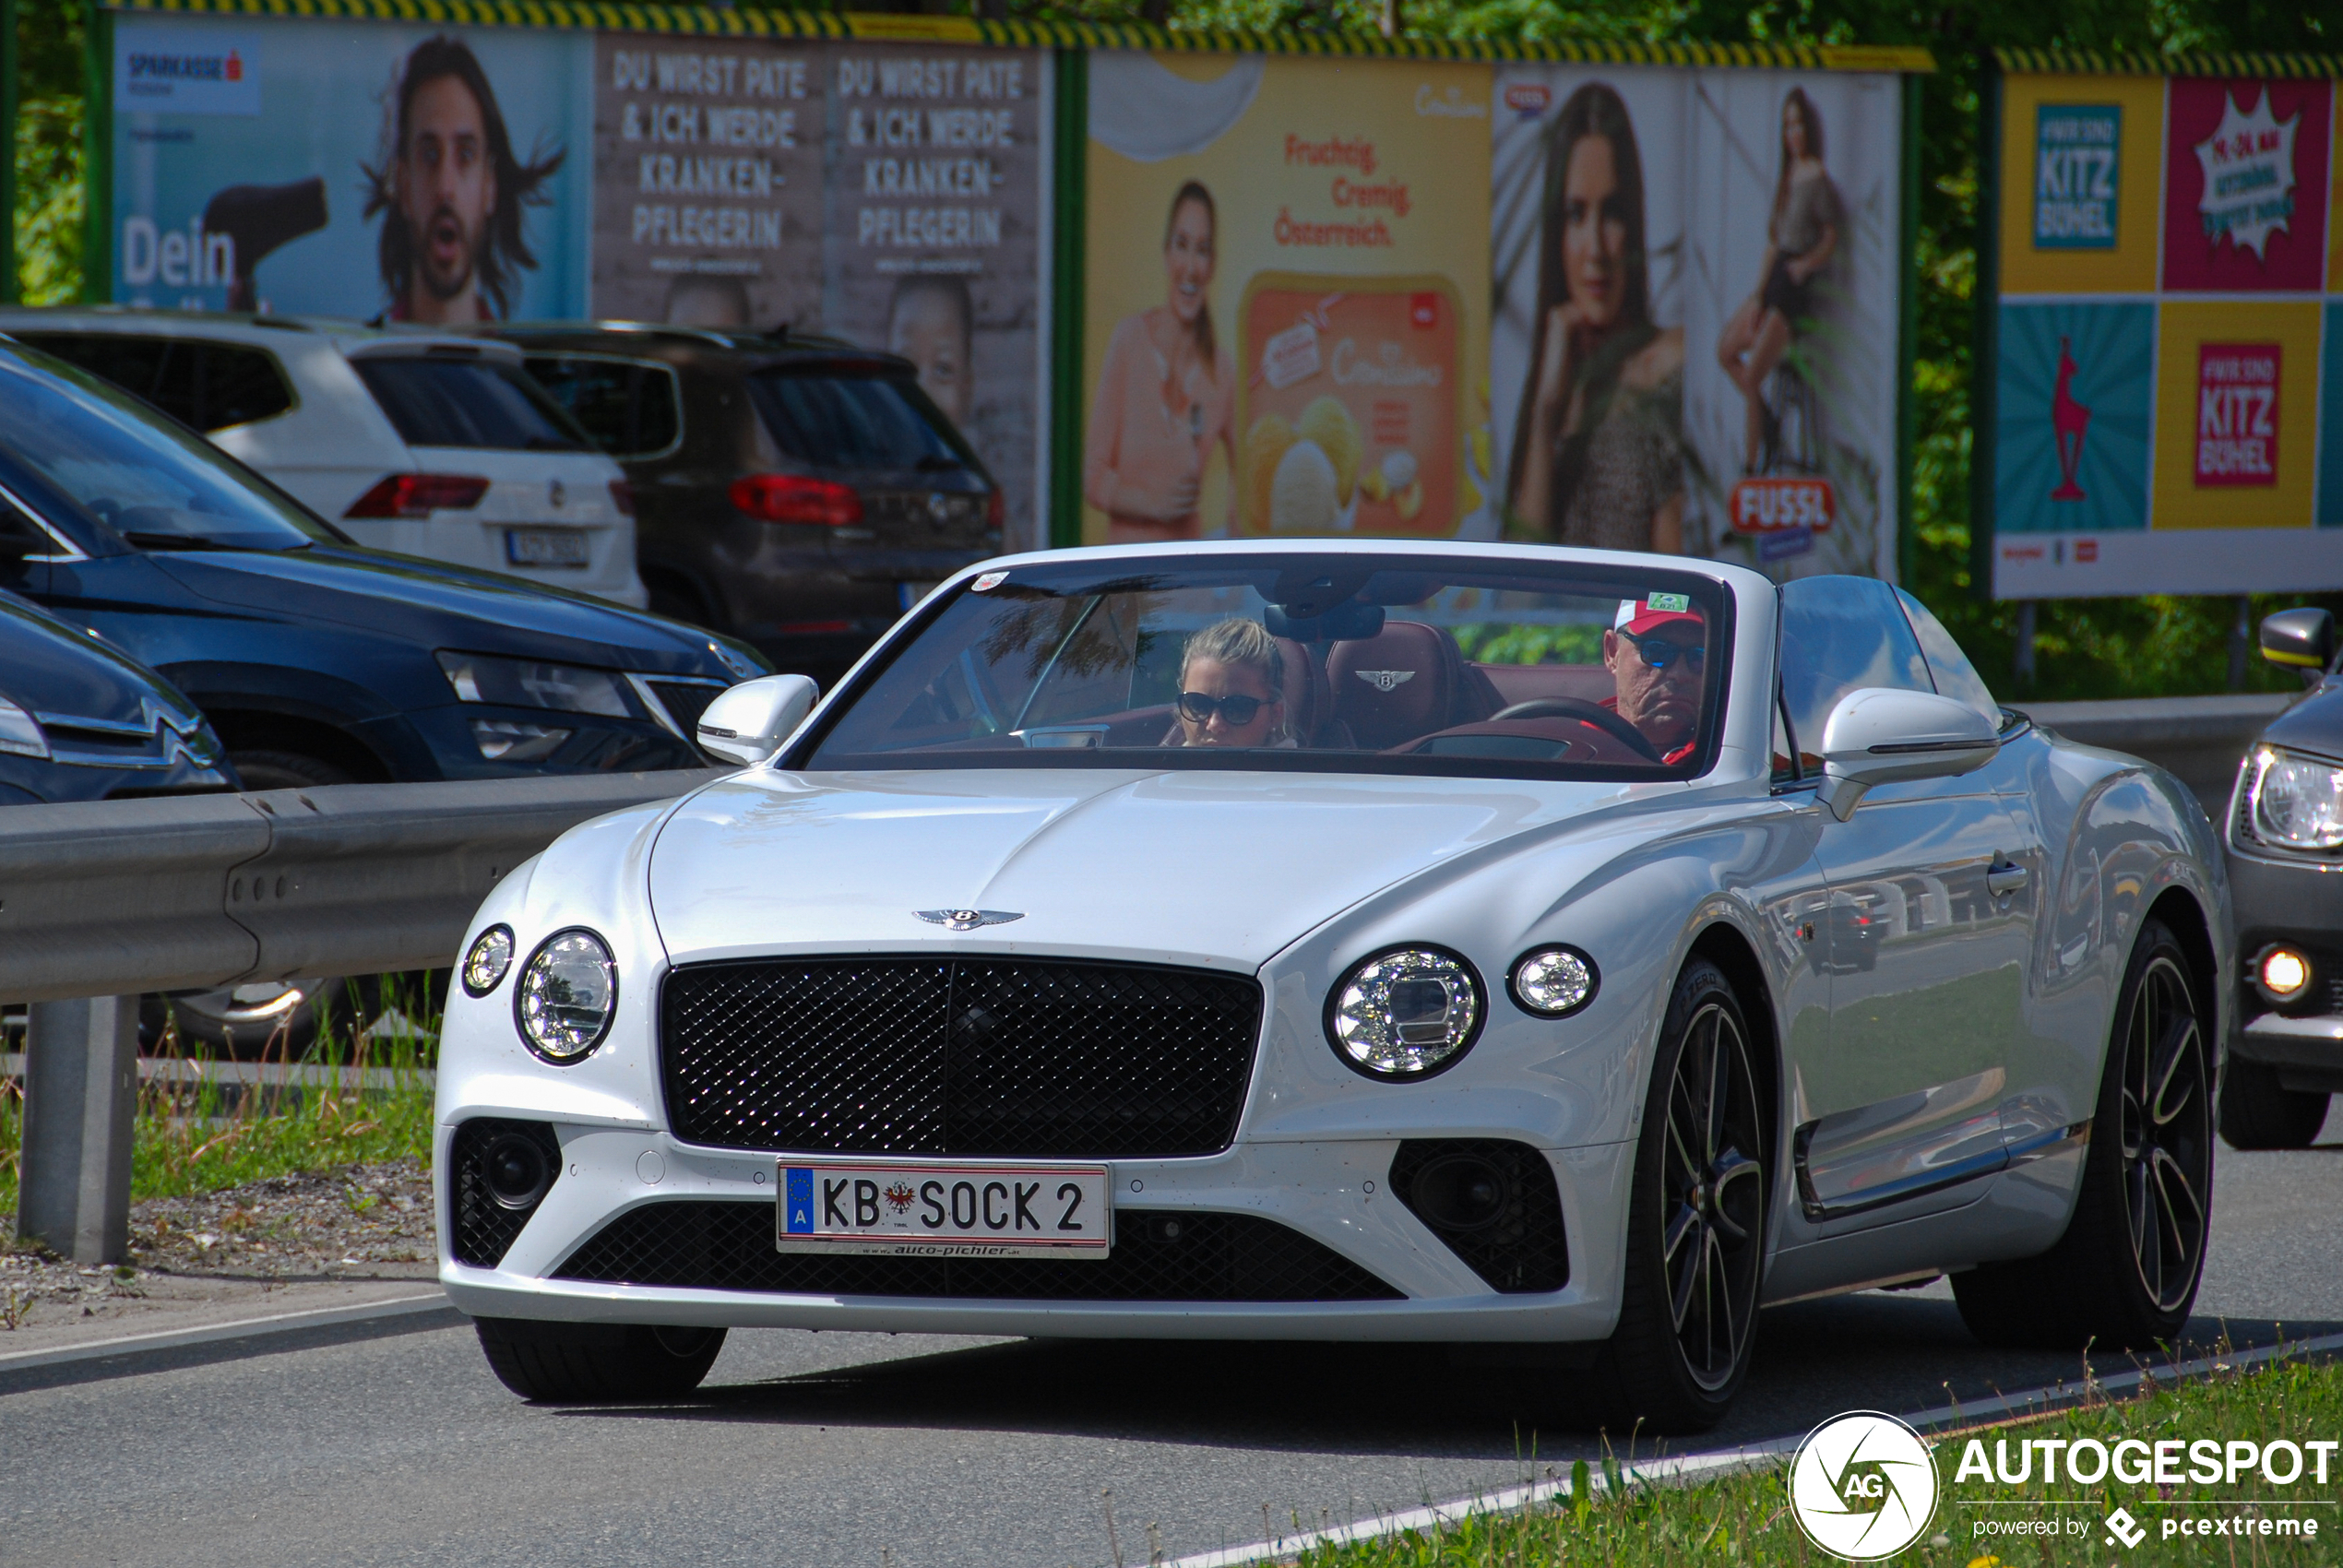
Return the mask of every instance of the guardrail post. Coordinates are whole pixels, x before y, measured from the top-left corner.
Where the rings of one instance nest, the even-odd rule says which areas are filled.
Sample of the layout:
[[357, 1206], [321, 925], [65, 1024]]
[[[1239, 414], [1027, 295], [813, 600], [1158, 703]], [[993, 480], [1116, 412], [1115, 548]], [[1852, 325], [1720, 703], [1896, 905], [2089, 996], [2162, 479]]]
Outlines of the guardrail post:
[[118, 1263], [126, 1256], [134, 1116], [137, 1081], [138, 997], [126, 995], [31, 1004], [28, 1019], [18, 1217], [18, 1234], [81, 1263]]

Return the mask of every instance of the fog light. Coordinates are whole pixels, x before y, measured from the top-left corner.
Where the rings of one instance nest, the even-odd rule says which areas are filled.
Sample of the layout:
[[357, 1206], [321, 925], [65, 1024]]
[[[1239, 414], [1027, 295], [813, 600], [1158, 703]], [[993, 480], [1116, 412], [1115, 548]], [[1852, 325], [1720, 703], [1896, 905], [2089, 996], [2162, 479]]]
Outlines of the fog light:
[[534, 1206], [543, 1196], [553, 1182], [551, 1165], [538, 1141], [519, 1132], [505, 1132], [492, 1140], [482, 1155], [482, 1173], [493, 1198], [503, 1208], [521, 1211]]
[[1410, 1195], [1415, 1208], [1432, 1226], [1445, 1231], [1472, 1232], [1493, 1225], [1504, 1216], [1512, 1200], [1511, 1184], [1505, 1173], [1491, 1161], [1475, 1155], [1457, 1154], [1435, 1158], [1416, 1173]]
[[2255, 975], [2260, 990], [2271, 1000], [2283, 1003], [2294, 1000], [2305, 991], [2313, 979], [2309, 960], [2299, 951], [2284, 946], [2274, 946], [2265, 951], [2255, 966]]

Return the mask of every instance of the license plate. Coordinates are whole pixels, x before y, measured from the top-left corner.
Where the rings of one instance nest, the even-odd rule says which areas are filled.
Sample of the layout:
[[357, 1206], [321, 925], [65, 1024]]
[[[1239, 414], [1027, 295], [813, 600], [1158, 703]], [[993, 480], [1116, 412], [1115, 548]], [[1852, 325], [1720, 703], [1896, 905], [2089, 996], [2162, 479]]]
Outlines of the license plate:
[[1112, 1219], [1106, 1166], [1025, 1163], [952, 1164], [922, 1161], [811, 1160], [783, 1156], [778, 1161], [777, 1248], [782, 1252], [978, 1257], [1041, 1256], [1103, 1259], [1112, 1247]]
[[937, 581], [898, 581], [898, 609], [907, 611], [931, 595], [939, 585]]
[[572, 529], [509, 529], [505, 530], [505, 547], [508, 564], [517, 565], [581, 567], [589, 564], [589, 541], [584, 533]]

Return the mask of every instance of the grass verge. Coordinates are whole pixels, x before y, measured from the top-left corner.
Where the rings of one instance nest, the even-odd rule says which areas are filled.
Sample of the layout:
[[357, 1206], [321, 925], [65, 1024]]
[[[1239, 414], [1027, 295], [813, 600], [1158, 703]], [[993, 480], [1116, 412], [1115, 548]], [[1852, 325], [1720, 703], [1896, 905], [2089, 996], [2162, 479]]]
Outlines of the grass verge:
[[[217, 1075], [181, 1085], [156, 1080], [142, 1083], [135, 1117], [132, 1201], [212, 1192], [274, 1176], [377, 1160], [429, 1158], [434, 1088], [426, 1072], [433, 1036], [429, 1029], [403, 1028], [393, 1034], [322, 1040], [307, 1060], [318, 1065], [389, 1069], [389, 1084], [364, 1087], [359, 1075], [324, 1086], [273, 1087], [254, 1094]], [[21, 1081], [0, 1079], [0, 1236], [13, 1234], [18, 1191], [24, 1105]], [[163, 1041], [162, 1059], [188, 1062], [172, 1034]]]
[[[1978, 1438], [1989, 1458], [2004, 1442], [2015, 1470], [2021, 1441], [2096, 1439], [2110, 1448], [2123, 1439], [2273, 1443], [2343, 1439], [2343, 1366], [2296, 1362], [2144, 1385], [2135, 1397], [2104, 1398], [2051, 1416], [1933, 1435], [1941, 1496], [1933, 1529], [1891, 1562], [1936, 1568], [2015, 1568], [2022, 1564], [2107, 1564], [2139, 1560], [2205, 1562], [2238, 1568], [2335, 1562], [2343, 1538], [2343, 1455], [2330, 1449], [2325, 1483], [2317, 1481], [2309, 1455], [2297, 1480], [2279, 1486], [2251, 1470], [2236, 1483], [2125, 1484], [2111, 1476], [2099, 1484], [2044, 1483], [2039, 1461], [2026, 1483], [1956, 1479], [1969, 1440]], [[1788, 1511], [1787, 1460], [1703, 1484], [1681, 1486], [1633, 1482], [1616, 1464], [1574, 1466], [1572, 1495], [1517, 1513], [1473, 1515], [1452, 1527], [1307, 1550], [1290, 1560], [1303, 1568], [1647, 1568], [1694, 1562], [1827, 1565], [1838, 1562], [1809, 1542]], [[2164, 1536], [2165, 1521], [2259, 1518], [2317, 1520], [2316, 1536]], [[2050, 1538], [2002, 1537], [1987, 1522], [2057, 1518], [2064, 1533]], [[2121, 1507], [2148, 1532], [2135, 1551], [2111, 1541], [2104, 1522]]]

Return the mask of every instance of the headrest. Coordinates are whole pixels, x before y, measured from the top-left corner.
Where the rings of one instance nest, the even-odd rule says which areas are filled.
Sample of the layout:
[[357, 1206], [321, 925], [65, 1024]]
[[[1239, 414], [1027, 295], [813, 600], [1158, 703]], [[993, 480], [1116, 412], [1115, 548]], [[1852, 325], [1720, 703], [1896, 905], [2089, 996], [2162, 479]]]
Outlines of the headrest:
[[1451, 724], [1464, 661], [1453, 640], [1443, 630], [1416, 622], [1387, 621], [1376, 636], [1336, 643], [1328, 655], [1327, 671], [1336, 717], [1347, 723], [1361, 747], [1376, 750], [1397, 746]]

